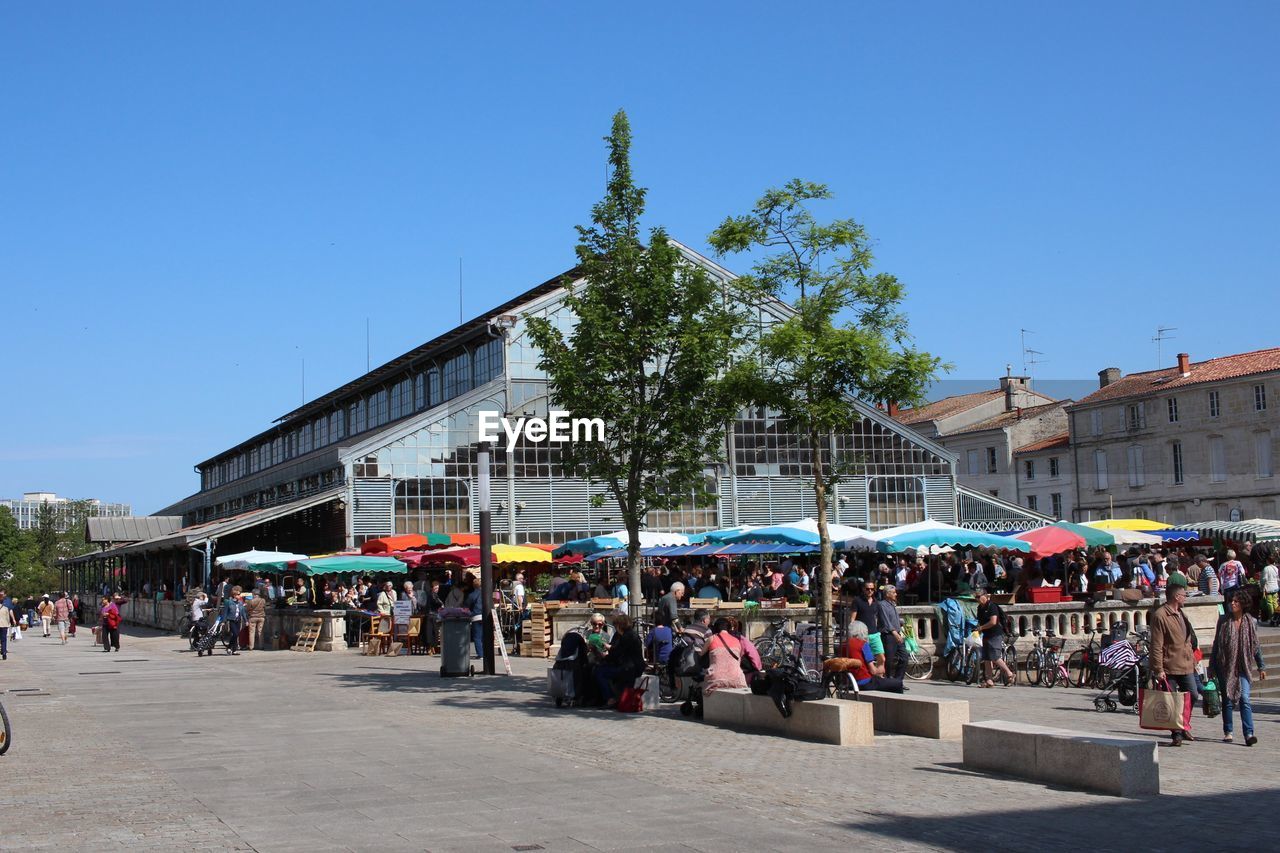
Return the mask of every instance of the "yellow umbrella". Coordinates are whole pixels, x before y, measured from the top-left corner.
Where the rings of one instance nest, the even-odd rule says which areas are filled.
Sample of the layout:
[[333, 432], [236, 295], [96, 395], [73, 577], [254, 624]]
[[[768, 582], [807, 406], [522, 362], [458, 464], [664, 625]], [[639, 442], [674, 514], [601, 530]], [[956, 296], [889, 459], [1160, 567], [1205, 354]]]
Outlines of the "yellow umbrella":
[[493, 559], [495, 563], [524, 562], [552, 562], [551, 552], [536, 547], [499, 544], [492, 545]]
[[1098, 521], [1082, 522], [1083, 525], [1098, 529], [1111, 530], [1146, 531], [1174, 529], [1172, 525], [1145, 519], [1107, 519]]

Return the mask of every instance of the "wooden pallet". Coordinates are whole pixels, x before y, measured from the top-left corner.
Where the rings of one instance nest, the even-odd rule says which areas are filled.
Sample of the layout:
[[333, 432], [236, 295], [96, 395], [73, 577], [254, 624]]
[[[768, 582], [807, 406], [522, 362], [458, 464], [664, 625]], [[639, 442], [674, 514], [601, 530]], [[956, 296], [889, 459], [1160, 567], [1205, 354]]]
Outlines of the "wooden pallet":
[[310, 617], [303, 620], [301, 628], [292, 650], [297, 651], [313, 652], [321, 634], [323, 621], [320, 617]]

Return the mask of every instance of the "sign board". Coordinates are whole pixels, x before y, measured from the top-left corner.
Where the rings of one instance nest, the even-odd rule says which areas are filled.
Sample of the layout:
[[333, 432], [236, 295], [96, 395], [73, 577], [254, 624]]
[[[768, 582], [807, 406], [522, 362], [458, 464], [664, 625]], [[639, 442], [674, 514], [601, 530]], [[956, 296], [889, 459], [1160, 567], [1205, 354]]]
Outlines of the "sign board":
[[398, 626], [403, 625], [407, 626], [412, 615], [413, 607], [413, 602], [408, 600], [402, 600], [394, 602], [393, 609], [394, 624]]

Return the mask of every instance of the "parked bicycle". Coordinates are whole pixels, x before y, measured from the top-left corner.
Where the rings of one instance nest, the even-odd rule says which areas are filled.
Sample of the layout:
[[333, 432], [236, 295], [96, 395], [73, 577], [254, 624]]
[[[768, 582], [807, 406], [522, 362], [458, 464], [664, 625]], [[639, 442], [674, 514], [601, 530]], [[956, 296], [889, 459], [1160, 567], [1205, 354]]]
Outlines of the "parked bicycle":
[[1061, 681], [1066, 686], [1071, 686], [1065, 663], [1065, 659], [1061, 657], [1062, 641], [1058, 640], [1051, 629], [1046, 634], [1039, 630], [1034, 631], [1037, 643], [1028, 654], [1024, 662], [1028, 683], [1034, 686], [1042, 685], [1051, 688]]
[[1098, 658], [1102, 645], [1094, 639], [1098, 632], [1095, 628], [1087, 632], [1088, 641], [1083, 647], [1074, 651], [1067, 657], [1066, 666], [1070, 685], [1080, 688], [1092, 688], [1099, 685], [1100, 669]]

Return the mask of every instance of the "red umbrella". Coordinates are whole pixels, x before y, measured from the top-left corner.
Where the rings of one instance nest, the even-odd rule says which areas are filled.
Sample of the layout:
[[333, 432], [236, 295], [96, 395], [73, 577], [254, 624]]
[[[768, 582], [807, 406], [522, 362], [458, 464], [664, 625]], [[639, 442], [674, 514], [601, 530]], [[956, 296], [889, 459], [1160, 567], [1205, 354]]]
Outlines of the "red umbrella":
[[1031, 554], [1037, 558], [1041, 558], [1063, 553], [1078, 548], [1086, 547], [1086, 540], [1081, 536], [1069, 530], [1052, 525], [1048, 525], [1037, 529], [1023, 532], [1012, 537], [1029, 543], [1032, 547]]

